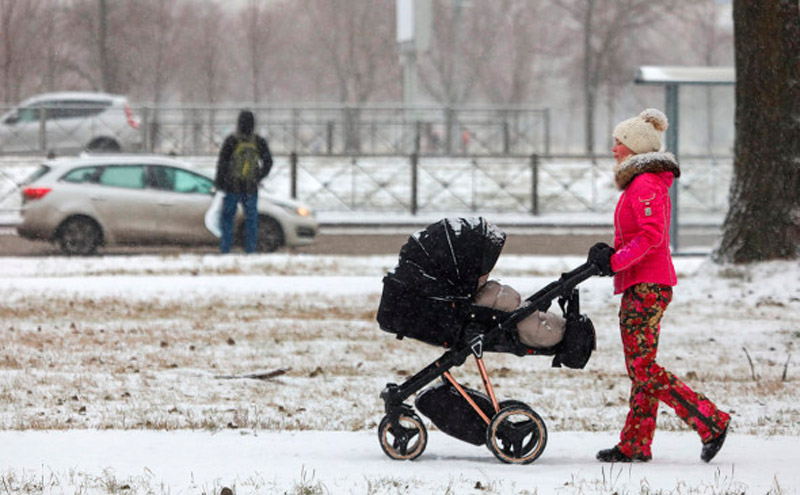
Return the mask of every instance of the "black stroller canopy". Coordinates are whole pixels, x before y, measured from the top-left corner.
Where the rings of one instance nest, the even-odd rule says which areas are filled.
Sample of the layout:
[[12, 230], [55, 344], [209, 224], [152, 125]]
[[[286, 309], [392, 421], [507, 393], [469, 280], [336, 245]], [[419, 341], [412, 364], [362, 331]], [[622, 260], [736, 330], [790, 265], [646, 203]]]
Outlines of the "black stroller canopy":
[[506, 239], [505, 233], [482, 217], [476, 218], [445, 218], [412, 235], [400, 251], [398, 266], [390, 276], [402, 283], [407, 289], [430, 298], [445, 300], [459, 300], [470, 299], [476, 291], [479, 277], [490, 272], [497, 261]]

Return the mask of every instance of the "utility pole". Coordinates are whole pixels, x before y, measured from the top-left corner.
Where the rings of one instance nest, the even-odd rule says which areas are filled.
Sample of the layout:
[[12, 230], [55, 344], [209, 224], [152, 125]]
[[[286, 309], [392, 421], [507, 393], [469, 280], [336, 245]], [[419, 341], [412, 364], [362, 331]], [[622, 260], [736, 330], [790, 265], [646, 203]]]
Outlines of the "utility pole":
[[417, 85], [418, 79], [417, 62], [418, 54], [423, 53], [428, 50], [430, 43], [431, 17], [431, 0], [396, 0], [397, 24], [397, 45], [402, 69], [403, 97], [403, 103], [405, 108], [413, 107], [417, 102]]

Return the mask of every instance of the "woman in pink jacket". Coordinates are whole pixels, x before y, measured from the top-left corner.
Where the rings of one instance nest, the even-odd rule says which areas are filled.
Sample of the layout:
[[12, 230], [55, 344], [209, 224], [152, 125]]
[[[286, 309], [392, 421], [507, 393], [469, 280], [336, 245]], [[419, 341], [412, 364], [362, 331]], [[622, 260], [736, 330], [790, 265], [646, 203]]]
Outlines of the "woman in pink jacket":
[[656, 360], [661, 318], [672, 298], [672, 288], [677, 282], [669, 245], [669, 230], [671, 206], [669, 191], [674, 179], [680, 176], [679, 164], [671, 153], [661, 152], [661, 138], [668, 125], [663, 113], [654, 109], [647, 109], [637, 116], [622, 122], [615, 127], [613, 154], [617, 161], [614, 172], [616, 184], [622, 192], [616, 207], [614, 222], [615, 229], [614, 248], [602, 243], [592, 246], [588, 259], [599, 266], [602, 275], [614, 276], [615, 294], [622, 294], [619, 317], [627, 371], [632, 382], [627, 419], [618, 444], [612, 448], [599, 451], [596, 459], [605, 462], [645, 462], [651, 460], [651, 446], [655, 430], [659, 400], [672, 407], [678, 416], [699, 434], [703, 443], [701, 459], [707, 463], [716, 455], [725, 440], [731, 415], [720, 410], [705, 396], [693, 391], [677, 377], [657, 364]]

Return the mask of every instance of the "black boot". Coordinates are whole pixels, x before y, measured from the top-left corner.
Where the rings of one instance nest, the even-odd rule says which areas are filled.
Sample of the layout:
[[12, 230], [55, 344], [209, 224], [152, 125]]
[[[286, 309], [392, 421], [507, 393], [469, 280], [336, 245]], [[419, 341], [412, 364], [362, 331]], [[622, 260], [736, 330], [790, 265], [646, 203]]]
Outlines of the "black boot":
[[715, 438], [708, 442], [702, 445], [701, 458], [704, 462], [708, 463], [714, 458], [721, 448], [726, 438], [728, 427], [727, 425], [724, 430]]
[[637, 462], [649, 462], [653, 457], [640, 454], [635, 454], [631, 457], [627, 456], [619, 450], [618, 445], [610, 449], [605, 449], [598, 452], [596, 456], [597, 460], [604, 462], [620, 462], [624, 463]]

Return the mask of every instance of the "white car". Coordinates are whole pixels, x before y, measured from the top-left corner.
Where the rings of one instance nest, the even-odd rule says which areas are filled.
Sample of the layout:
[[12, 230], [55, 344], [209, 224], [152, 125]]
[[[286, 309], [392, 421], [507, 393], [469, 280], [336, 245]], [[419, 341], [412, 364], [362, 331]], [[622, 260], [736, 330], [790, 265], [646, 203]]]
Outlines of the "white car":
[[[176, 159], [150, 155], [107, 154], [45, 161], [22, 186], [22, 221], [16, 228], [21, 237], [58, 243], [66, 255], [85, 255], [94, 253], [99, 246], [172, 244], [187, 245], [218, 244], [220, 240], [205, 227], [204, 218], [214, 195], [214, 182], [210, 175]], [[258, 203], [259, 223], [258, 252], [271, 252], [282, 246], [298, 246], [313, 243], [318, 230], [318, 224], [311, 209], [291, 199], [277, 199], [260, 190]], [[243, 240], [241, 207], [236, 217], [235, 238], [238, 244]]]
[[59, 92], [39, 95], [25, 100], [17, 107], [0, 117], [0, 151], [7, 153], [30, 153], [34, 152], [64, 154], [85, 151], [105, 152], [138, 151], [143, 147], [142, 134], [139, 123], [134, 116], [125, 96], [87, 92]]

